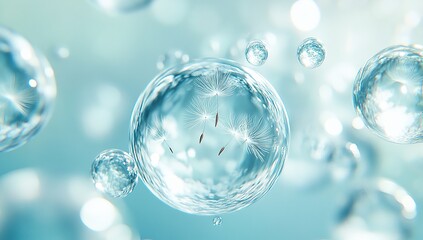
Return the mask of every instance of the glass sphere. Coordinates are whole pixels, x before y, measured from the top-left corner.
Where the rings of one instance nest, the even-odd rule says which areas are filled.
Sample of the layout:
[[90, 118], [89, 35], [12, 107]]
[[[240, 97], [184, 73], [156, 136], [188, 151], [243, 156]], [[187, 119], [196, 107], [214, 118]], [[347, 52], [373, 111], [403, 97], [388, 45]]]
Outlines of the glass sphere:
[[24, 144], [40, 130], [45, 124], [51, 115], [53, 103], [56, 95], [56, 86], [53, 71], [46, 59], [33, 49], [31, 45], [22, 37], [7, 29], [0, 26], [0, 151], [10, 151]]
[[127, 153], [123, 151], [115, 149], [107, 150], [102, 152], [97, 156], [92, 165], [91, 172], [92, 178], [97, 189], [102, 192], [114, 197], [124, 197], [131, 193], [136, 185], [138, 176], [135, 163], [132, 157]]
[[150, 4], [153, 0], [89, 0], [89, 1], [100, 9], [104, 10], [105, 12], [112, 13], [119, 13], [119, 14], [131, 12], [138, 10], [145, 7]]
[[378, 135], [387, 140], [397, 143], [415, 143], [422, 142], [423, 138], [423, 97], [422, 93], [423, 81], [423, 66], [422, 49], [409, 46], [395, 46], [383, 50], [370, 59], [366, 64], [359, 72], [356, 78], [353, 93], [353, 103], [358, 114], [362, 119], [366, 126]]
[[142, 180], [155, 195], [170, 206], [188, 213], [204, 215], [215, 215], [235, 211], [250, 205], [264, 195], [272, 186], [281, 172], [288, 147], [289, 129], [288, 121], [283, 104], [273, 87], [258, 73], [229, 61], [216, 59], [205, 59], [172, 68], [155, 78], [139, 98], [133, 111], [130, 129], [131, 152], [137, 162]]
[[299, 46], [297, 50], [297, 56], [298, 60], [301, 64], [302, 65], [307, 68], [315, 68], [320, 66], [323, 62], [325, 58], [326, 53], [322, 43], [321, 43], [316, 39], [311, 37], [306, 39], [299, 45]]
[[249, 43], [246, 48], [245, 52], [245, 56], [248, 62], [254, 66], [258, 66], [263, 65], [266, 61], [268, 57], [268, 51], [265, 45], [262, 41], [258, 40], [254, 40]]

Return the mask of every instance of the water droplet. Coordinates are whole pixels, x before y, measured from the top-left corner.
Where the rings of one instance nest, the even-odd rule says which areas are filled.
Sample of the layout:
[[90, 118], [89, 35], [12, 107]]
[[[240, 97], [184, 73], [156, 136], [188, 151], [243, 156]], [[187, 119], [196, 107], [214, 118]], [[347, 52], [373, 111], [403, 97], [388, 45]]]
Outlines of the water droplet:
[[304, 67], [309, 68], [315, 68], [321, 65], [325, 59], [325, 54], [326, 56], [325, 50], [322, 44], [316, 39], [311, 37], [306, 39], [299, 45], [299, 46], [297, 50], [297, 56], [298, 60]]
[[98, 155], [92, 165], [91, 173], [96, 189], [113, 197], [124, 197], [131, 193], [137, 183], [137, 170], [133, 158], [127, 153], [123, 151], [115, 149], [105, 150]]
[[158, 60], [156, 65], [158, 70], [163, 70], [181, 64], [187, 63], [189, 60], [189, 55], [179, 50], [174, 50], [176, 51], [170, 51], [160, 56]]
[[214, 217], [213, 220], [213, 225], [216, 226], [220, 226], [222, 223], [222, 217]]
[[252, 40], [247, 46], [245, 52], [245, 56], [248, 62], [254, 66], [258, 66], [263, 65], [266, 61], [268, 57], [268, 51], [265, 45], [262, 41], [258, 40]]
[[[153, 193], [166, 203], [177, 209], [188, 213], [204, 215], [217, 215], [238, 210], [252, 204], [269, 190], [281, 172], [288, 144], [289, 126], [283, 104], [273, 87], [260, 75], [233, 62], [216, 59], [205, 59], [174, 67], [161, 74], [151, 82], [137, 103], [133, 111], [130, 138], [131, 152], [140, 167], [141, 178]], [[188, 148], [195, 154], [195, 158], [190, 158], [187, 153]]]
[[46, 59], [29, 44], [24, 38], [5, 28], [0, 27], [0, 129], [0, 151], [10, 151], [24, 144], [38, 132], [47, 122], [52, 112], [52, 107], [56, 94], [56, 87], [52, 69]]
[[354, 105], [358, 114], [369, 129], [386, 140], [398, 143], [417, 143], [423, 141], [423, 126], [421, 123], [423, 112], [422, 108], [423, 100], [422, 89], [423, 69], [423, 54], [421, 48], [406, 46], [394, 46], [383, 50], [370, 59], [357, 75], [354, 87], [353, 96]]

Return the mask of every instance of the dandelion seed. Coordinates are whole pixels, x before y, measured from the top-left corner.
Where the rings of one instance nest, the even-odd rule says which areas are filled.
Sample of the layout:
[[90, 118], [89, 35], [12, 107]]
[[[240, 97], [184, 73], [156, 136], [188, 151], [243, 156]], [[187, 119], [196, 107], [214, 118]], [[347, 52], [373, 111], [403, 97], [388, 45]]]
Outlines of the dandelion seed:
[[219, 157], [225, 149], [225, 147], [222, 147], [219, 152], [218, 155]]
[[246, 116], [235, 117], [231, 115], [228, 122], [225, 127], [226, 131], [231, 135], [231, 138], [226, 145], [221, 148], [218, 154], [219, 157], [223, 151], [229, 146], [234, 139], [238, 141], [240, 145], [245, 147], [247, 152], [253, 155], [257, 158], [263, 163], [265, 157], [270, 151], [270, 147], [272, 143], [272, 139], [270, 137], [270, 131], [269, 127], [265, 125], [263, 118], [257, 119]]
[[232, 95], [234, 89], [234, 85], [231, 81], [229, 73], [219, 70], [215, 70], [211, 74], [200, 76], [197, 80], [197, 87], [200, 92], [200, 96], [211, 98], [216, 98], [216, 106], [215, 123], [215, 127], [217, 127], [219, 119], [219, 97], [228, 96]]
[[36, 100], [33, 91], [32, 93], [32, 88], [24, 88], [20, 87], [16, 79], [16, 74], [14, 74], [11, 80], [7, 82], [0, 86], [0, 97], [4, 98], [10, 107], [20, 113], [21, 115], [26, 116], [29, 110]]
[[200, 135], [199, 142], [199, 144], [201, 144], [205, 136], [206, 125], [208, 121], [210, 121], [212, 118], [211, 112], [214, 107], [211, 101], [206, 99], [199, 98], [195, 98], [191, 103], [189, 110], [187, 112], [187, 123], [189, 127], [194, 127], [198, 125], [202, 125], [202, 131]]
[[174, 152], [173, 150], [167, 141], [166, 138], [166, 131], [163, 127], [163, 119], [157, 116], [153, 118], [152, 125], [151, 124], [148, 128], [148, 130], [154, 140], [164, 143], [168, 148], [173, 155]]

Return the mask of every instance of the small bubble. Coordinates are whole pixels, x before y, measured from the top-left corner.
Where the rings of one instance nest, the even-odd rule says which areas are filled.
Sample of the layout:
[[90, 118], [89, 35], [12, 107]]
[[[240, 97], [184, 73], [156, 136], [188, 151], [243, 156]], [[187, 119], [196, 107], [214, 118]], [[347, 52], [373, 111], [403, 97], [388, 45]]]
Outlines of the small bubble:
[[298, 60], [301, 64], [302, 65], [307, 68], [315, 68], [321, 65], [325, 59], [325, 54], [326, 56], [325, 50], [321, 42], [314, 38], [310, 37], [310, 38], [305, 39], [299, 46], [297, 50], [297, 56]]
[[216, 226], [220, 226], [222, 223], [222, 217], [215, 217], [213, 220], [213, 225]]
[[268, 51], [265, 45], [262, 41], [258, 40], [252, 40], [247, 46], [245, 52], [245, 56], [248, 62], [253, 65], [258, 66], [263, 65], [266, 61], [268, 57]]
[[98, 155], [92, 165], [91, 173], [96, 189], [113, 197], [124, 197], [131, 193], [137, 183], [137, 172], [134, 160], [129, 154], [123, 151], [115, 149], [105, 150]]

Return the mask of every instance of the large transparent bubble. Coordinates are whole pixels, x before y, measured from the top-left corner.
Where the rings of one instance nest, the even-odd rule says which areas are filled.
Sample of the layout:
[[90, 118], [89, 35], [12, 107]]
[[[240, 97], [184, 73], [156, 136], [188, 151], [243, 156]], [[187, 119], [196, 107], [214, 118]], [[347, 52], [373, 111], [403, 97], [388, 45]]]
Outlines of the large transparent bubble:
[[353, 101], [356, 109], [366, 126], [385, 139], [397, 143], [413, 143], [422, 142], [423, 138], [423, 50], [419, 48], [407, 46], [395, 46], [383, 50], [370, 59], [360, 71], [357, 76], [353, 93]]
[[53, 72], [49, 64], [45, 58], [33, 49], [31, 45], [22, 37], [7, 29], [0, 26], [0, 151], [8, 151], [18, 147], [25, 143], [43, 127], [51, 115], [52, 107], [56, 94], [56, 87]]
[[288, 121], [283, 104], [275, 90], [262, 76], [251, 70], [225, 60], [207, 59], [175, 67], [155, 78], [140, 97], [133, 111], [130, 134], [131, 150], [137, 162], [142, 180], [155, 195], [166, 203], [175, 208], [188, 213], [206, 215], [212, 215], [236, 211], [253, 203], [265, 194], [272, 186], [280, 174], [288, 148], [289, 129]]

